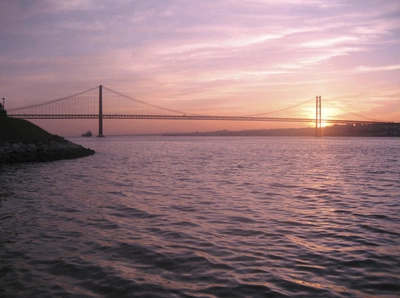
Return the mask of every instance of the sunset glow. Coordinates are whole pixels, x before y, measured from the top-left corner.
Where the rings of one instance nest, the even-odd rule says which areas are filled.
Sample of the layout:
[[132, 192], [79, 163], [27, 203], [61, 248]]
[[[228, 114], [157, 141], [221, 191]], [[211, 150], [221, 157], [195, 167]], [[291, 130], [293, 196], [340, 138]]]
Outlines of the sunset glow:
[[[396, 0], [350, 1], [301, 0], [297, 1], [252, 0], [248, 1], [103, 1], [78, 0], [68, 1], [34, 0], [29, 1], [0, 1], [0, 73], [0, 98], [6, 98], [6, 109], [51, 100], [79, 92], [102, 84], [127, 95], [168, 108], [182, 110], [188, 113], [219, 115], [252, 115], [284, 110], [270, 115], [274, 117], [315, 117], [315, 103], [287, 110], [283, 109], [322, 95], [322, 117], [345, 119], [356, 113], [364, 117], [387, 121], [400, 121], [400, 2]], [[108, 134], [223, 129], [252, 129], [289, 126], [296, 127], [300, 124], [274, 123], [198, 123], [119, 121], [108, 125]], [[78, 134], [89, 128], [96, 130], [96, 121], [87, 123], [44, 122], [40, 124], [54, 133], [65, 135]]]

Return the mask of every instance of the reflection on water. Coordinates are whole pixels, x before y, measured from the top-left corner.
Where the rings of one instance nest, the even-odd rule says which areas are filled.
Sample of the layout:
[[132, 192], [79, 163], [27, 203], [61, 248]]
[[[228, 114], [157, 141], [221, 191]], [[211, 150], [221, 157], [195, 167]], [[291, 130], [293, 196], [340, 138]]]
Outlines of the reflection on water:
[[0, 167], [0, 296], [13, 297], [240, 297], [396, 297], [400, 291], [400, 218], [399, 211], [400, 151], [397, 139], [339, 138], [291, 138], [121, 137], [108, 137], [104, 139], [76, 139], [72, 140], [97, 151], [96, 155], [81, 159], [40, 164], [11, 165]]

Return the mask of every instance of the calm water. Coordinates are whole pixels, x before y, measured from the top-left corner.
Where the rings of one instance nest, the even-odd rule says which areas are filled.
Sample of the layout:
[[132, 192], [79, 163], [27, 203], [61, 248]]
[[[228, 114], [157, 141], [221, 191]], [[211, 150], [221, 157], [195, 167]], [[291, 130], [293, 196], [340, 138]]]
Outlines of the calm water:
[[0, 166], [0, 297], [11, 297], [383, 297], [400, 297], [400, 140], [380, 138], [282, 138], [156, 137], [107, 137], [89, 139], [77, 138], [71, 140], [96, 150], [96, 155], [81, 159], [39, 164]]

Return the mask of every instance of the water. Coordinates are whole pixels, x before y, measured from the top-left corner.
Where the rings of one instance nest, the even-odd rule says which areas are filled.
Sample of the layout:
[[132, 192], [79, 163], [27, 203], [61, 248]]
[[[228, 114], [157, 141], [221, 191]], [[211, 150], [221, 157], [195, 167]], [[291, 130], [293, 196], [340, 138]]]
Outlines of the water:
[[93, 156], [76, 160], [4, 166], [0, 168], [0, 297], [10, 297], [378, 297], [400, 297], [400, 139], [372, 138], [301, 138], [270, 137], [264, 138], [242, 137], [107, 137], [86, 139], [70, 139], [98, 152]]

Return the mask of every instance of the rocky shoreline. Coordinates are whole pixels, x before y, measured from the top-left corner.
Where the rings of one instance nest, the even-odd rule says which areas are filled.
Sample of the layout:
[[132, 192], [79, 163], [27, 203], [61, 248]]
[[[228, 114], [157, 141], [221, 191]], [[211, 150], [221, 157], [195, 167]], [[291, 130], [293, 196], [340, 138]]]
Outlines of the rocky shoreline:
[[0, 165], [5, 164], [31, 162], [45, 162], [66, 159], [73, 159], [93, 155], [95, 151], [69, 141], [59, 136], [51, 134], [30, 122], [20, 119], [8, 117], [0, 114]]
[[30, 143], [10, 143], [8, 142], [0, 143], [0, 164], [30, 162], [45, 162], [66, 159], [73, 159], [93, 155], [95, 151], [73, 143], [66, 140], [61, 142], [57, 141]]

